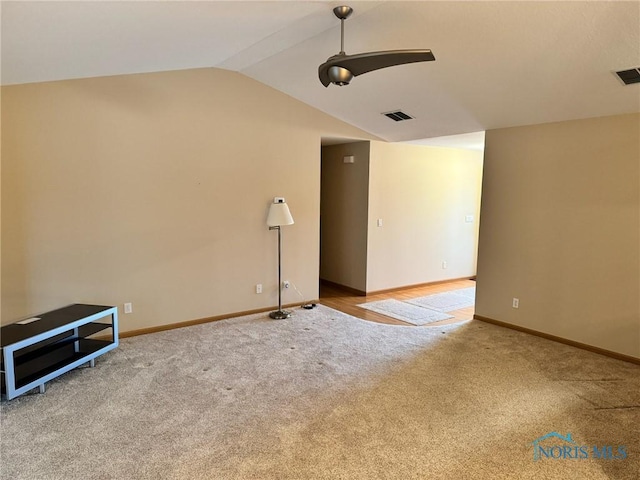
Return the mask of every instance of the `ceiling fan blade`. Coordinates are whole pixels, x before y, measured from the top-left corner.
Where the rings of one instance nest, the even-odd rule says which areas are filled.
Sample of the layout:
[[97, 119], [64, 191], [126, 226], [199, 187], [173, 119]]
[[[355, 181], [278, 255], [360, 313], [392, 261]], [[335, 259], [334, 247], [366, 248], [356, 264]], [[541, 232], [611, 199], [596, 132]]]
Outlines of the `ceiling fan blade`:
[[436, 60], [430, 49], [422, 49], [420, 50], [400, 50], [362, 53], [351, 55], [336, 55], [330, 58], [323, 64], [319, 68], [319, 77], [322, 84], [326, 87], [331, 83], [329, 77], [329, 69], [333, 66], [338, 66], [347, 69], [355, 76], [372, 71], [393, 66], [418, 62], [431, 61]]
[[393, 66], [426, 61], [434, 61], [435, 58], [431, 50], [426, 49], [424, 50], [401, 50], [391, 51], [373, 52], [350, 55], [340, 61], [339, 65], [349, 70], [355, 76], [376, 70]]

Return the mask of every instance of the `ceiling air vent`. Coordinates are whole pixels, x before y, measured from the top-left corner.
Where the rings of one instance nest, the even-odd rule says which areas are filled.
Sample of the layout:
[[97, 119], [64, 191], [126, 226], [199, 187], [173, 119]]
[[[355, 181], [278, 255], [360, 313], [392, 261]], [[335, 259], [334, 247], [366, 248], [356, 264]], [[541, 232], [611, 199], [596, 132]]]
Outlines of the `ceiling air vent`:
[[626, 70], [616, 72], [617, 76], [627, 85], [635, 83], [640, 83], [640, 68], [636, 68], [632, 69]]
[[397, 122], [402, 121], [409, 120], [415, 118], [399, 110], [398, 111], [388, 112], [382, 114], [393, 120]]

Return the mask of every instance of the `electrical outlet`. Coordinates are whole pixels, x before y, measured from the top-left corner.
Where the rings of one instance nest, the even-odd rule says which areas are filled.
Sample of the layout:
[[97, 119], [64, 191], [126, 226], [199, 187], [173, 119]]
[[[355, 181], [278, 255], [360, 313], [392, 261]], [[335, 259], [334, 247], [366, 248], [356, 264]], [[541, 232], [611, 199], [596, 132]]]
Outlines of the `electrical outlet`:
[[442, 269], [447, 269], [447, 261], [442, 261]]
[[125, 314], [129, 314], [132, 313], [132, 303], [125, 303], [124, 306], [124, 312]]
[[519, 307], [519, 299], [514, 297], [512, 301], [512, 307], [516, 309], [520, 308]]
[[255, 293], [257, 294], [261, 294], [262, 292], [262, 284], [256, 284], [255, 289]]
[[286, 289], [290, 288], [290, 281], [286, 280], [284, 281], [283, 282], [282, 286], [285, 290]]

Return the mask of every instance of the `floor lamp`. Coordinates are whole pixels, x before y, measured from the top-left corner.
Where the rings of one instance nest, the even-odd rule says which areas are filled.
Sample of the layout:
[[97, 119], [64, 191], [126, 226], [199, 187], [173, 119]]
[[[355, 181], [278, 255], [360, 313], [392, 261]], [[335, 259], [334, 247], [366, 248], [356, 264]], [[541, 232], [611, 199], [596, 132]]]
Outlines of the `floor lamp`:
[[267, 224], [270, 230], [277, 230], [278, 234], [278, 310], [270, 313], [269, 316], [274, 319], [284, 319], [291, 316], [291, 312], [282, 310], [282, 290], [281, 267], [281, 226], [295, 224], [284, 198], [280, 197], [276, 197], [270, 207], [267, 219]]

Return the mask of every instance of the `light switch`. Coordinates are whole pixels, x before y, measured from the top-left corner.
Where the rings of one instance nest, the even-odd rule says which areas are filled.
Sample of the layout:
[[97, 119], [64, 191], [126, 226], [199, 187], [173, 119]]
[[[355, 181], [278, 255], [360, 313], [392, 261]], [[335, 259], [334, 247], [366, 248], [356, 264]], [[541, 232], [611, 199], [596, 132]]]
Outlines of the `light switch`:
[[382, 227], [383, 225], [383, 221], [382, 219], [378, 219], [377, 221], [377, 225], [378, 227]]
[[468, 223], [473, 223], [474, 219], [474, 216], [472, 215], [466, 215], [465, 218], [465, 222]]

